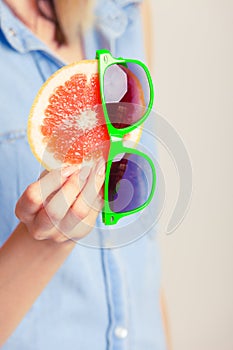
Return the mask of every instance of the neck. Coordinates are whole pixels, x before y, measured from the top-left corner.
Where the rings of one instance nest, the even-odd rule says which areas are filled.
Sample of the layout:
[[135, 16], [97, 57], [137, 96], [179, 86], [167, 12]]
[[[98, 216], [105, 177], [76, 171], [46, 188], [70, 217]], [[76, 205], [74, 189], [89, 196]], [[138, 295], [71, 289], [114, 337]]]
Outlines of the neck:
[[[53, 51], [57, 44], [54, 38], [55, 28], [54, 23], [48, 20], [41, 15], [36, 0], [4, 0], [5, 2], [11, 9], [17, 18], [18, 18], [41, 40], [51, 48]], [[50, 8], [46, 8], [42, 9], [48, 12]], [[43, 1], [44, 5], [48, 4]]]
[[[82, 50], [80, 38], [76, 37], [74, 41], [69, 41], [68, 44], [59, 46], [55, 39], [55, 27], [54, 23], [41, 16], [39, 9], [38, 11], [37, 0], [4, 0], [14, 13], [33, 33], [51, 49], [54, 53], [62, 58], [65, 62], [70, 63], [74, 61], [78, 60], [82, 58]], [[49, 14], [50, 8], [43, 8], [43, 12], [47, 13]], [[43, 3], [45, 7], [47, 3], [44, 0]]]
[[34, 32], [36, 27], [37, 19], [39, 15], [39, 13], [37, 5], [36, 0], [20, 0], [20, 2], [16, 0], [4, 0], [5, 2], [11, 9], [18, 18], [30, 29]]

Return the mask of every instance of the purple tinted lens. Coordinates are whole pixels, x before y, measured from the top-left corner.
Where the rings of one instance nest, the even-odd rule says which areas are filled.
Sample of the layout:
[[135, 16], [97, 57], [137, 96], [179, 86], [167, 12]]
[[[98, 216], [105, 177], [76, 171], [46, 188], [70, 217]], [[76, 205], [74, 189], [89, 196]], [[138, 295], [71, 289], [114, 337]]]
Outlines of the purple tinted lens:
[[145, 115], [150, 99], [150, 89], [147, 76], [144, 70], [140, 65], [132, 63], [127, 63], [127, 67], [125, 66], [115, 64], [108, 67], [104, 76], [104, 96], [110, 122], [117, 128], [123, 128], [132, 125], [141, 119]]
[[150, 194], [152, 186], [153, 177], [152, 170], [150, 165], [146, 159], [136, 154], [127, 154], [122, 155], [121, 159], [119, 159], [120, 154], [116, 158], [112, 163], [110, 172], [109, 187], [108, 192], [110, 209], [114, 212], [125, 212], [130, 211], [139, 207], [144, 204], [147, 200]]

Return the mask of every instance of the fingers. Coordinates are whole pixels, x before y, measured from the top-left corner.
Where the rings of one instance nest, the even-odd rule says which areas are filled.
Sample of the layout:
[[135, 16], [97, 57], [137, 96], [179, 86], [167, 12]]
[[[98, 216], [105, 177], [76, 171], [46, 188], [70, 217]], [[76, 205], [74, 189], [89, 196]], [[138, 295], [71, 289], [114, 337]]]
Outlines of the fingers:
[[[51, 220], [51, 225], [56, 225], [59, 229], [61, 231], [67, 234], [87, 217], [88, 217], [90, 211], [98, 213], [96, 214], [96, 218], [102, 207], [102, 197], [98, 195], [104, 182], [105, 174], [105, 165], [104, 161], [100, 161], [91, 171], [87, 181], [84, 184], [84, 179], [79, 175], [79, 181], [76, 180], [76, 185], [71, 188], [71, 192], [72, 194], [68, 204], [68, 202], [61, 206], [60, 210], [56, 212], [54, 217], [54, 211], [58, 206], [57, 199], [62, 197], [63, 201], [68, 196], [63, 194], [67, 189], [70, 183], [74, 178], [74, 174], [72, 177], [63, 187], [61, 193], [57, 193], [57, 194], [53, 199], [51, 205], [53, 205], [53, 211], [48, 211], [52, 206], [46, 206], [46, 211], [48, 216]], [[81, 190], [79, 190], [80, 183], [81, 181]], [[87, 171], [85, 175], [87, 178]], [[65, 185], [67, 188], [64, 190]], [[72, 200], [73, 204], [71, 205]], [[66, 212], [66, 215], [63, 214]], [[94, 214], [91, 215], [94, 217]]]
[[[94, 168], [84, 167], [79, 171], [74, 173], [64, 180], [63, 177], [54, 174], [48, 178], [49, 173], [43, 177], [40, 181], [44, 180], [43, 184], [47, 197], [46, 201], [43, 206], [43, 201], [41, 197], [38, 193], [38, 187], [34, 189], [38, 198], [31, 196], [32, 208], [28, 210], [27, 215], [31, 218], [34, 214], [32, 233], [35, 238], [40, 240], [45, 239], [52, 239], [56, 241], [62, 241], [68, 238], [64, 234], [73, 237], [74, 233], [78, 238], [84, 236], [92, 229], [99, 212], [102, 208], [103, 204], [102, 198], [99, 194], [105, 178], [105, 164], [103, 160], [98, 162]], [[49, 182], [53, 180], [53, 184], [46, 184], [46, 177]], [[58, 187], [59, 181], [62, 181], [62, 186]], [[38, 186], [38, 182], [32, 185]], [[38, 210], [36, 214], [33, 211]], [[71, 231], [75, 229], [75, 233]]]
[[71, 209], [75, 215], [76, 216], [80, 219], [82, 220], [87, 216], [95, 201], [100, 191], [104, 181], [105, 175], [105, 164], [104, 160], [102, 160], [97, 163], [97, 165], [93, 170], [90, 175], [89, 181], [88, 181], [80, 194], [72, 206]]
[[100, 196], [98, 196], [93, 204], [93, 206], [90, 210], [86, 218], [82, 220], [71, 229], [69, 225], [69, 227], [67, 231], [67, 227], [64, 226], [64, 221], [61, 222], [60, 233], [53, 238], [57, 242], [63, 242], [69, 239], [74, 240], [72, 241], [77, 241], [85, 237], [93, 228], [95, 224], [97, 218], [103, 207], [103, 198]]
[[57, 169], [50, 172], [43, 172], [39, 180], [29, 185], [20, 198], [16, 205], [15, 211], [16, 215], [21, 221], [26, 222], [32, 220], [35, 214], [41, 209], [43, 205], [46, 201], [49, 196], [56, 191], [66, 182], [68, 177], [75, 171], [77, 170], [77, 167], [72, 166], [68, 168], [64, 168], [64, 170]]
[[56, 169], [52, 171], [47, 173], [46, 175], [39, 179], [39, 181], [41, 189], [41, 193], [44, 203], [51, 195], [51, 194], [55, 192], [60, 189], [62, 185], [66, 182], [69, 177], [76, 172], [80, 171], [80, 169], [76, 166], [70, 166], [62, 169]]
[[53, 224], [60, 222], [76, 199], [76, 198], [82, 190], [91, 171], [90, 166], [84, 166], [78, 173], [76, 172], [72, 175], [70, 177], [64, 184], [60, 190], [56, 192], [49, 202], [45, 205], [45, 209], [51, 220]]

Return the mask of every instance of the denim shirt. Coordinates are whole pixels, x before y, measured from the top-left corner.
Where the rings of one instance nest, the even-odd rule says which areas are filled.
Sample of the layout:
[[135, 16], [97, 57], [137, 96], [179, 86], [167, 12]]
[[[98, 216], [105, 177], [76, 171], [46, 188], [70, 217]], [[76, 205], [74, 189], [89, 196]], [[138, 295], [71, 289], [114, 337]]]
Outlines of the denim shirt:
[[[116, 249], [95, 249], [82, 244], [78, 244], [38, 298], [17, 328], [2, 348], [4, 350], [61, 350], [65, 349], [96, 350], [164, 350], [165, 346], [159, 305], [160, 277], [159, 255], [156, 241], [153, 232], [145, 235], [131, 244]], [[0, 180], [0, 246], [9, 237], [17, 222], [14, 212], [15, 205], [17, 200], [29, 183], [34, 182], [42, 169], [30, 151], [26, 135], [27, 118], [34, 98], [42, 83], [55, 71], [64, 64], [18, 20], [4, 3], [0, 0], [0, 116], [1, 120], [0, 135], [0, 163], [1, 167]], [[99, 0], [96, 9], [96, 23], [94, 28], [87, 32], [84, 41], [85, 58], [94, 58], [96, 49], [101, 48], [110, 49], [114, 55], [143, 59], [143, 49], [138, 5], [140, 1], [126, 0], [105, 1]], [[101, 232], [101, 225], [97, 231]]]

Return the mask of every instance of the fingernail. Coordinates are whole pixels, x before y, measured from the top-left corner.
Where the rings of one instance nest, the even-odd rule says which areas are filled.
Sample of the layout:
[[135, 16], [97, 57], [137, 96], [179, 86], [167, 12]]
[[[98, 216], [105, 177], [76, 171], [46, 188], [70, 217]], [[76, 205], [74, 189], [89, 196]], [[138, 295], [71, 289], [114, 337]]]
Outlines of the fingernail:
[[97, 173], [99, 176], [103, 176], [105, 173], [105, 161], [102, 159], [98, 162], [97, 167]]
[[72, 166], [67, 166], [61, 169], [61, 175], [65, 177], [69, 177], [71, 175], [80, 168], [79, 167], [78, 165], [70, 165]]
[[89, 166], [85, 166], [82, 168], [81, 169], [78, 175], [78, 176], [81, 181], [85, 181], [89, 175], [91, 170], [91, 167]]

